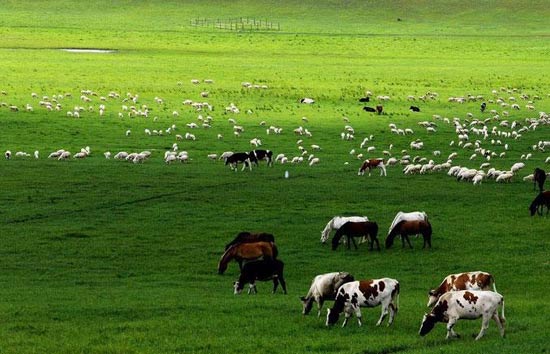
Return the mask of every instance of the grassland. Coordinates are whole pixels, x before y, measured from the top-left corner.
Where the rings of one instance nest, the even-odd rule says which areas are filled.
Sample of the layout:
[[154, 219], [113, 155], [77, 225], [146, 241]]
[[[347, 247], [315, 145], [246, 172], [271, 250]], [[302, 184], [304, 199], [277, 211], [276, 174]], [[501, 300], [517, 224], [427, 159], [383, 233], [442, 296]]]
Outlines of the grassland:
[[[472, 152], [448, 144], [456, 138], [453, 127], [437, 120], [438, 132], [429, 136], [416, 123], [436, 115], [465, 120], [468, 112], [483, 120], [493, 115], [479, 112], [479, 102], [449, 103], [447, 97], [472, 95], [517, 97], [522, 109], [510, 110], [508, 120], [521, 122], [550, 110], [548, 19], [547, 1], [428, 2], [408, 1], [291, 2], [245, 1], [191, 2], [139, 1], [103, 2], [36, 1], [28, 2], [2, 1], [0, 8], [0, 101], [22, 108], [16, 113], [0, 107], [0, 151], [40, 151], [41, 159], [0, 160], [0, 353], [293, 353], [316, 352], [353, 353], [541, 353], [548, 350], [548, 217], [529, 218], [527, 207], [536, 194], [522, 178], [543, 163], [548, 154], [530, 149], [533, 144], [550, 136], [547, 125], [525, 133], [520, 140], [502, 139], [511, 146], [504, 157], [490, 161], [495, 168], [507, 169], [529, 151], [533, 156], [511, 184], [497, 184], [490, 179], [479, 186], [458, 182], [443, 172], [417, 176], [404, 176], [399, 167], [388, 168], [388, 178], [356, 176], [360, 161], [349, 154], [363, 139], [372, 134], [377, 158], [392, 142], [396, 157], [416, 138], [424, 140], [425, 148], [414, 155], [430, 158], [441, 149], [441, 160], [456, 150], [455, 164], [478, 168], [482, 159], [468, 160]], [[456, 328], [463, 338], [445, 342], [443, 324], [423, 339], [417, 333], [429, 290], [447, 274], [466, 270], [485, 270], [495, 274], [498, 290], [506, 297], [507, 337], [501, 340], [493, 323], [483, 341], [472, 342], [479, 329], [480, 321], [460, 322]], [[302, 315], [298, 295], [304, 295], [314, 274], [346, 269], [358, 278], [389, 276], [401, 281], [400, 311], [392, 328], [374, 326], [379, 309], [363, 309], [364, 327], [351, 320], [346, 328], [325, 328], [323, 319]], [[434, 227], [433, 250], [421, 250], [417, 239], [414, 250], [395, 248], [379, 252], [338, 250], [334, 252], [319, 243], [319, 232], [333, 215], [366, 215], [380, 224], [380, 239], [398, 210], [426, 210]], [[217, 261], [226, 242], [243, 229], [274, 233], [285, 265], [289, 295], [270, 294], [270, 283], [259, 283], [257, 296], [233, 296], [232, 285], [239, 271], [234, 263], [222, 277], [216, 274]], [[313, 132], [303, 145], [320, 144], [320, 165], [277, 165], [236, 173], [206, 157], [211, 152], [250, 150], [249, 139], [260, 137], [264, 147], [291, 156], [298, 154], [293, 129], [301, 125]], [[178, 142], [193, 160], [188, 165], [166, 165], [161, 157], [175, 142], [175, 135], [145, 136], [144, 129], [165, 129], [175, 123], [178, 133], [189, 131], [184, 124], [197, 121], [198, 114], [213, 116], [212, 129], [192, 130], [198, 140]], [[242, 15], [280, 22], [281, 32], [227, 32], [189, 26], [191, 18], [232, 18]], [[381, 117], [366, 114], [356, 100], [367, 91], [392, 97]], [[118, 118], [126, 92], [139, 95], [138, 103], [151, 107], [150, 118]], [[140, 165], [104, 159], [103, 152], [152, 150], [152, 158]], [[85, 160], [55, 161], [45, 157], [60, 147], [75, 152], [88, 145], [93, 154]], [[423, 94], [436, 91], [440, 98], [419, 103], [423, 112], [413, 116], [406, 96]], [[37, 103], [43, 96], [63, 95], [61, 111], [48, 112]], [[114, 54], [74, 54], [58, 48], [116, 48]], [[181, 103], [186, 99], [212, 103], [213, 112], [199, 112]], [[98, 117], [99, 98], [113, 91], [120, 93], [122, 98], [106, 100], [106, 116]], [[78, 105], [94, 106], [94, 112], [83, 112], [81, 119], [68, 118], [65, 112]], [[412, 137], [391, 135], [388, 123], [415, 129]], [[521, 93], [540, 96], [534, 111], [527, 111]], [[340, 140], [345, 123], [355, 128], [355, 141]], [[282, 135], [267, 135], [261, 121], [284, 128]], [[81, 89], [99, 93], [90, 104], [80, 101]], [[229, 117], [246, 128], [242, 136], [235, 139]], [[243, 81], [269, 86], [266, 90], [242, 89]], [[225, 113], [223, 108], [233, 101], [242, 111], [237, 115]], [[299, 105], [298, 100], [305, 95], [316, 99], [314, 106]], [[500, 153], [505, 149], [483, 140], [482, 145]], [[213, 85], [189, 83], [194, 79], [214, 79]], [[164, 105], [156, 105], [154, 97], [163, 97]], [[205, 89], [211, 94], [206, 100], [199, 96]], [[27, 103], [35, 108], [30, 113], [23, 109]], [[495, 103], [489, 109], [505, 110]]]

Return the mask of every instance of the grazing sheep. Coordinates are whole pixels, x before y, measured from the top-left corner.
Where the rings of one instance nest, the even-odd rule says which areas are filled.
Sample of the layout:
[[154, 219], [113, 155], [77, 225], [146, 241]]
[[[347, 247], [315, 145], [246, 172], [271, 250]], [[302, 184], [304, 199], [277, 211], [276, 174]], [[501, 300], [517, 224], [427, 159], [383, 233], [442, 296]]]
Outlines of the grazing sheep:
[[314, 158], [312, 158], [309, 163], [309, 166], [312, 166], [319, 163], [320, 159], [316, 157]]
[[513, 174], [514, 173], [525, 167], [525, 164], [521, 162], [520, 162], [513, 164], [510, 170]]
[[300, 98], [300, 103], [307, 104], [311, 104], [315, 103], [315, 100], [310, 98], [302, 98], [301, 100]]
[[214, 153], [212, 154], [208, 154], [207, 157], [212, 160], [216, 160], [218, 159], [218, 155]]

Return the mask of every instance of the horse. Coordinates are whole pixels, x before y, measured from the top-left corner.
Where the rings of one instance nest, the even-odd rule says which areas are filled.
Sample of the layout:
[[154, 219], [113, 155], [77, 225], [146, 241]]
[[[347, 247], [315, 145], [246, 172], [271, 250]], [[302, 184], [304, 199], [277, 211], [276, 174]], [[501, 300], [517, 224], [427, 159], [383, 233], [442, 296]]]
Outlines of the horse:
[[535, 198], [531, 204], [529, 208], [532, 217], [533, 216], [538, 212], [538, 214], [542, 216], [544, 207], [545, 205], [547, 209], [547, 211], [546, 215], [548, 215], [550, 211], [550, 191], [546, 191], [539, 193]]
[[231, 246], [225, 251], [220, 259], [218, 266], [218, 273], [223, 274], [227, 268], [229, 262], [234, 259], [239, 263], [240, 268], [242, 268], [242, 262], [246, 260], [253, 260], [262, 257], [266, 260], [271, 260], [276, 258], [278, 254], [278, 250], [275, 244], [271, 242], [265, 242], [244, 243], [236, 244]]
[[346, 235], [347, 239], [347, 246], [350, 250], [350, 244], [352, 241], [356, 250], [357, 246], [353, 238], [363, 236], [368, 236], [370, 240], [370, 249], [372, 252], [374, 242], [376, 242], [378, 251], [380, 249], [379, 242], [377, 238], [378, 230], [378, 226], [376, 222], [365, 221], [363, 222], [347, 222], [341, 227], [337, 230], [332, 240], [332, 250], [336, 250], [339, 244], [340, 240], [342, 236]]
[[275, 242], [273, 235], [268, 233], [251, 233], [244, 231], [246, 232], [241, 232], [230, 242], [224, 247], [226, 251], [230, 246], [241, 243], [247, 243], [264, 241], [267, 242]]
[[534, 188], [535, 191], [536, 189], [537, 182], [539, 187], [540, 193], [542, 193], [544, 189], [544, 184], [547, 177], [545, 171], [539, 168], [535, 168], [533, 176]]
[[399, 222], [407, 220], [421, 220], [428, 221], [428, 215], [423, 211], [405, 212], [399, 211], [394, 218], [390, 226], [388, 233], [389, 234], [392, 230]]
[[357, 222], [368, 221], [368, 218], [365, 216], [334, 216], [326, 225], [324, 229], [321, 232], [321, 243], [325, 244], [329, 237], [330, 232], [333, 230], [337, 230], [344, 224], [349, 221]]
[[431, 243], [432, 229], [431, 225], [428, 221], [418, 220], [414, 220], [410, 221], [403, 221], [397, 224], [391, 231], [387, 237], [385, 242], [386, 248], [390, 248], [393, 244], [394, 239], [396, 235], [401, 235], [403, 247], [405, 247], [405, 239], [412, 249], [413, 248], [408, 236], [413, 235], [422, 234], [424, 240], [423, 249], [428, 245], [431, 249]]

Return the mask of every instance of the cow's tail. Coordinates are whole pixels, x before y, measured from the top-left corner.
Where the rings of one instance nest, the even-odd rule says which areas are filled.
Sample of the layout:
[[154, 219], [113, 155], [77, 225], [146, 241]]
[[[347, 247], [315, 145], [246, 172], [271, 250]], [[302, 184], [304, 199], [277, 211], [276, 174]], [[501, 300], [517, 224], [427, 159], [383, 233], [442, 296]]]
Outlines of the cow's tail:
[[496, 288], [496, 283], [494, 279], [494, 277], [492, 277], [492, 281], [493, 291], [497, 293], [498, 293], [497, 289]]
[[504, 310], [505, 306], [504, 298], [503, 296], [502, 301], [501, 314], [500, 319], [503, 325], [506, 321]]
[[392, 299], [392, 304], [394, 304], [395, 312], [396, 313], [398, 312], [399, 308], [399, 302], [400, 286], [399, 282], [396, 282], [395, 287], [393, 290], [391, 295]]

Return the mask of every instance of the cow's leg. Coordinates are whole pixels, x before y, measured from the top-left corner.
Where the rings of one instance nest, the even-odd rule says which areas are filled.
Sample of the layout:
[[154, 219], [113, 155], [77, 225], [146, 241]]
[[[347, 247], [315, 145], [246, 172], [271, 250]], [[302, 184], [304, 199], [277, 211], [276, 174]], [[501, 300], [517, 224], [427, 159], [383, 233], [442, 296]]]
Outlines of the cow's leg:
[[249, 285], [249, 287], [248, 294], [252, 294], [250, 293], [256, 294], [257, 292], [257, 290], [254, 282], [251, 282]]
[[[360, 306], [356, 305], [354, 309], [354, 311], [358, 321], [358, 325], [361, 326], [362, 326], [362, 315], [361, 311]], [[351, 312], [350, 315], [351, 317]]]
[[278, 280], [280, 283], [284, 294], [287, 294], [286, 283], [283, 277], [282, 273], [278, 276]]
[[381, 315], [377, 323], [376, 322], [376, 326], [380, 326], [387, 315], [388, 313], [388, 304], [387, 304], [384, 302], [381, 307], [382, 307], [381, 314]]
[[455, 332], [453, 328], [456, 323], [456, 322], [458, 319], [459, 318], [451, 317], [450, 316], [447, 326], [447, 334], [446, 338], [448, 339], [458, 337], [460, 336]]
[[352, 314], [345, 310], [344, 312], [345, 316], [342, 326], [342, 328], [346, 326], [348, 321]]
[[493, 315], [493, 317], [492, 317], [495, 321], [499, 330], [501, 337], [504, 337], [505, 333], [504, 326], [498, 314], [498, 309]]
[[318, 296], [317, 298], [316, 296], [316, 300], [318, 307], [318, 317], [322, 316], [321, 315], [321, 311], [324, 301], [324, 299], [322, 297]]
[[273, 294], [275, 294], [278, 286], [279, 285], [279, 281], [277, 276], [274, 276], [273, 279]]
[[481, 329], [475, 340], [478, 340], [483, 337], [483, 336], [489, 325], [489, 322], [491, 317], [485, 314], [484, 314], [482, 318], [482, 324]]
[[397, 311], [396, 308], [396, 307], [392, 299], [392, 301], [389, 305], [390, 315], [388, 323], [388, 326], [392, 325]]

